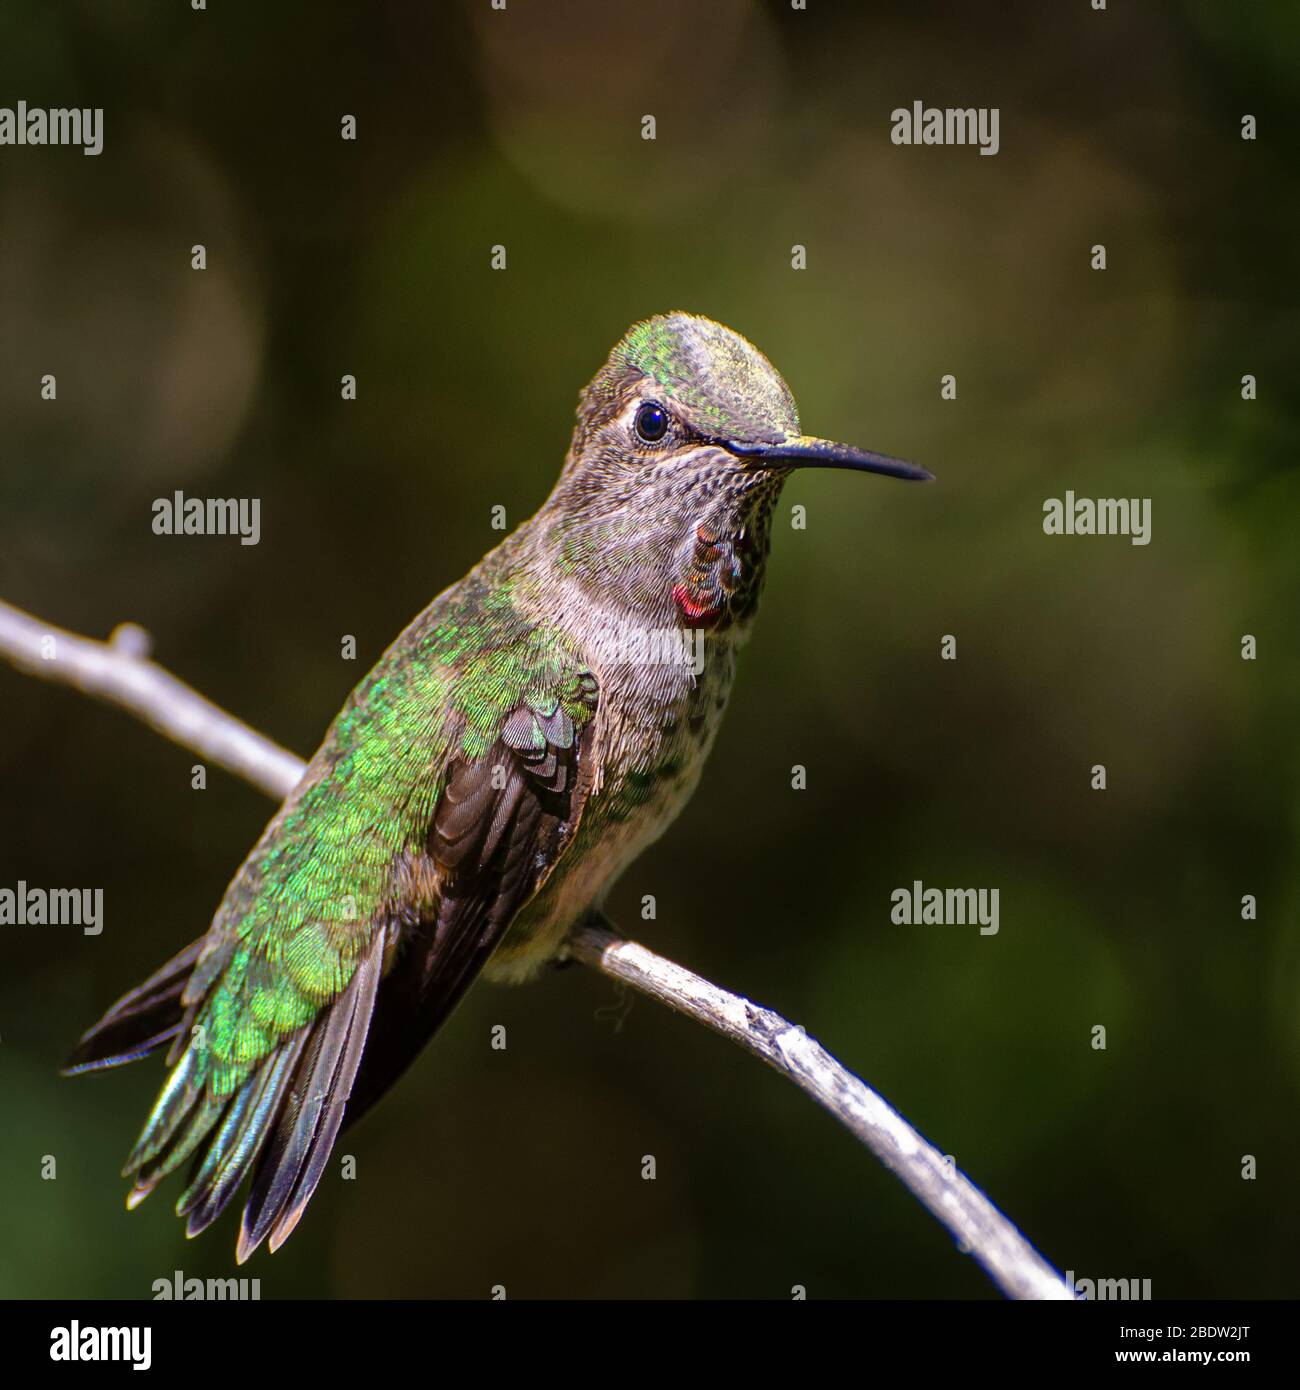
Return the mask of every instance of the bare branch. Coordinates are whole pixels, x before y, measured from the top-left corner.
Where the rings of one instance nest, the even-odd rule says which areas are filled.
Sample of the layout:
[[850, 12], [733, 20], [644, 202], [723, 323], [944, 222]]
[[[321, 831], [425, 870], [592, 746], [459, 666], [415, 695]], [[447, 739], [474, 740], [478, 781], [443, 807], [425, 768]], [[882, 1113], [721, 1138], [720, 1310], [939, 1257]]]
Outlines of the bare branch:
[[68, 685], [121, 708], [150, 725], [162, 735], [235, 774], [281, 801], [300, 779], [305, 762], [230, 715], [148, 659], [150, 642], [144, 630], [131, 623], [117, 627], [107, 643], [86, 639], [43, 622], [0, 601], [0, 653], [18, 669], [51, 682]]
[[[949, 1230], [962, 1250], [971, 1253], [1005, 1294], [1014, 1299], [1072, 1299], [1066, 1283], [973, 1183], [956, 1169], [881, 1097], [833, 1057], [800, 1027], [589, 921], [575, 932], [570, 949], [575, 957], [609, 977], [633, 987], [734, 1042], [792, 1080], [866, 1145]], [[148, 659], [148, 635], [131, 623], [118, 627], [107, 644], [56, 629], [0, 601], [0, 654], [21, 670], [118, 705], [176, 743], [231, 771], [280, 800], [298, 781], [306, 764], [230, 715]]]
[[954, 1167], [880, 1096], [833, 1057], [803, 1029], [770, 1010], [723, 989], [684, 968], [598, 926], [586, 924], [575, 933], [569, 946], [574, 957], [650, 996], [741, 1046], [793, 1081], [864, 1143], [952, 1233], [961, 1248], [971, 1252], [1005, 1294], [1015, 1299], [1069, 1299], [1073, 1297], [1063, 1280], [982, 1192]]

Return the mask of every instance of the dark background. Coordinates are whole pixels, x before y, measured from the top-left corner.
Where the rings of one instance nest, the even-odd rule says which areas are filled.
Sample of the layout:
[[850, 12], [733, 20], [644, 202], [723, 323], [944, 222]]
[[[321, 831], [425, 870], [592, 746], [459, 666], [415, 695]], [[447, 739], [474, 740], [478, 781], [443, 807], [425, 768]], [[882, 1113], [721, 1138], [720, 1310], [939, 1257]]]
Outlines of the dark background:
[[[1296, 868], [1300, 480], [1297, 476], [1297, 11], [1287, 4], [921, 4], [575, 3], [444, 4], [117, 5], [7, 0], [0, 12], [0, 104], [104, 106], [105, 150], [0, 148], [0, 595], [54, 623], [102, 636], [126, 618], [146, 625], [166, 666], [261, 730], [308, 754], [350, 688], [408, 619], [492, 544], [491, 507], [522, 520], [548, 492], [566, 448], [577, 393], [631, 321], [676, 307], [712, 315], [751, 337], [788, 377], [808, 429], [923, 461], [941, 480], [927, 490], [828, 473], [797, 476], [782, 499], [764, 608], [705, 782], [675, 828], [624, 877], [611, 909], [646, 944], [799, 1020], [955, 1158], [1060, 1268], [1091, 1278], [1150, 1278], [1155, 1296], [1296, 1295], [1300, 953]], [[522, 990], [480, 986], [386, 1103], [339, 1146], [358, 1160], [357, 1182], [328, 1178], [285, 1250], [251, 1263], [265, 1296], [668, 1296], [991, 1296], [991, 1286], [889, 1174], [789, 1084], [692, 1025], [576, 966]], [[0, 668], [0, 885], [103, 887], [105, 932], [9, 926], [0, 942], [0, 1293], [148, 1297], [154, 1278], [231, 1274], [235, 1215], [191, 1245], [169, 1209], [179, 1181], [128, 1216], [117, 1171], [163, 1076], [157, 1063], [74, 1083], [54, 1074], [70, 1043], [115, 997], [200, 932], [272, 807], [214, 767], [206, 792], [190, 790], [191, 756], [114, 711]], [[1152, 544], [1044, 536], [1041, 504], [1065, 492], [1152, 498]], [[890, 110], [914, 102], [1001, 108], [1001, 153], [891, 145]], [[262, 499], [262, 544], [152, 534], [152, 500], [174, 493]], [[890, 891], [913, 882], [1001, 889], [1001, 931], [891, 925]], [[39, 400], [42, 373], [58, 375], [58, 402]], [[359, 400], [339, 400], [342, 373], [358, 375]]]

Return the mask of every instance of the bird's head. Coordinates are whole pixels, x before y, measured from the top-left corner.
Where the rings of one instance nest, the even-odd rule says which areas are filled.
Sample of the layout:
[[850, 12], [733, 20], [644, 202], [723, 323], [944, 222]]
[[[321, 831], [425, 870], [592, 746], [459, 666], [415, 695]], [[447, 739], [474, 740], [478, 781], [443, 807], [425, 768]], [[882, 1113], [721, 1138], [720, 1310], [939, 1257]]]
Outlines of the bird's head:
[[677, 312], [638, 323], [624, 336], [580, 398], [574, 435], [564, 470], [548, 505], [554, 538], [583, 574], [599, 580], [602, 568], [629, 569], [629, 561], [674, 572], [703, 530], [724, 535], [760, 530], [765, 552], [767, 519], [784, 479], [797, 467], [834, 467], [911, 480], [926, 480], [932, 475], [913, 464], [802, 433], [792, 392], [767, 358], [741, 335], [709, 318]]

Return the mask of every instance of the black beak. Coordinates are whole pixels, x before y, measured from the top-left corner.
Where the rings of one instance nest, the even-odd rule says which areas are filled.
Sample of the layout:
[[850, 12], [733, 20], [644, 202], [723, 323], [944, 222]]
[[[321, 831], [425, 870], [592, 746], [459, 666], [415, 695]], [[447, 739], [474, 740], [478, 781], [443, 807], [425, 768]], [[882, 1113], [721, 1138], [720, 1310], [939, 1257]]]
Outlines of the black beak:
[[928, 470], [906, 461], [815, 437], [802, 436], [788, 436], [784, 442], [772, 444], [727, 441], [724, 447], [739, 457], [777, 466], [842, 468], [874, 473], [911, 481], [928, 481], [934, 478]]

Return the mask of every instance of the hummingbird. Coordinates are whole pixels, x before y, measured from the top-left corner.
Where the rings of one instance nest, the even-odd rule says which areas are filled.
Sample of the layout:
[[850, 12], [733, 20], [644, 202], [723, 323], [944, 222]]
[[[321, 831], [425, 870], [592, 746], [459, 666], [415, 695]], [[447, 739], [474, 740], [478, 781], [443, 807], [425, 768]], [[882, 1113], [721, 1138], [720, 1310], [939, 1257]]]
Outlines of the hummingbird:
[[932, 475], [914, 464], [802, 433], [793, 394], [765, 356], [737, 332], [707, 318], [676, 311], [632, 326], [580, 396], [572, 439], [559, 479], [545, 504], [408, 625], [351, 693], [303, 774], [232, 879], [205, 934], [120, 1000], [80, 1040], [64, 1072], [98, 1072], [166, 1049], [167, 1078], [124, 1167], [131, 1209], [186, 1163], [189, 1180], [175, 1207], [191, 1237], [208, 1228], [250, 1178], [235, 1254], [241, 1264], [265, 1241], [273, 1252], [293, 1232], [322, 1178], [335, 1142], [404, 1072], [477, 977], [520, 983], [565, 958], [567, 936], [600, 907], [615, 879], [674, 819], [695, 789], [727, 703], [738, 654], [756, 616], [777, 496], [794, 468], [830, 467], [923, 481]]

